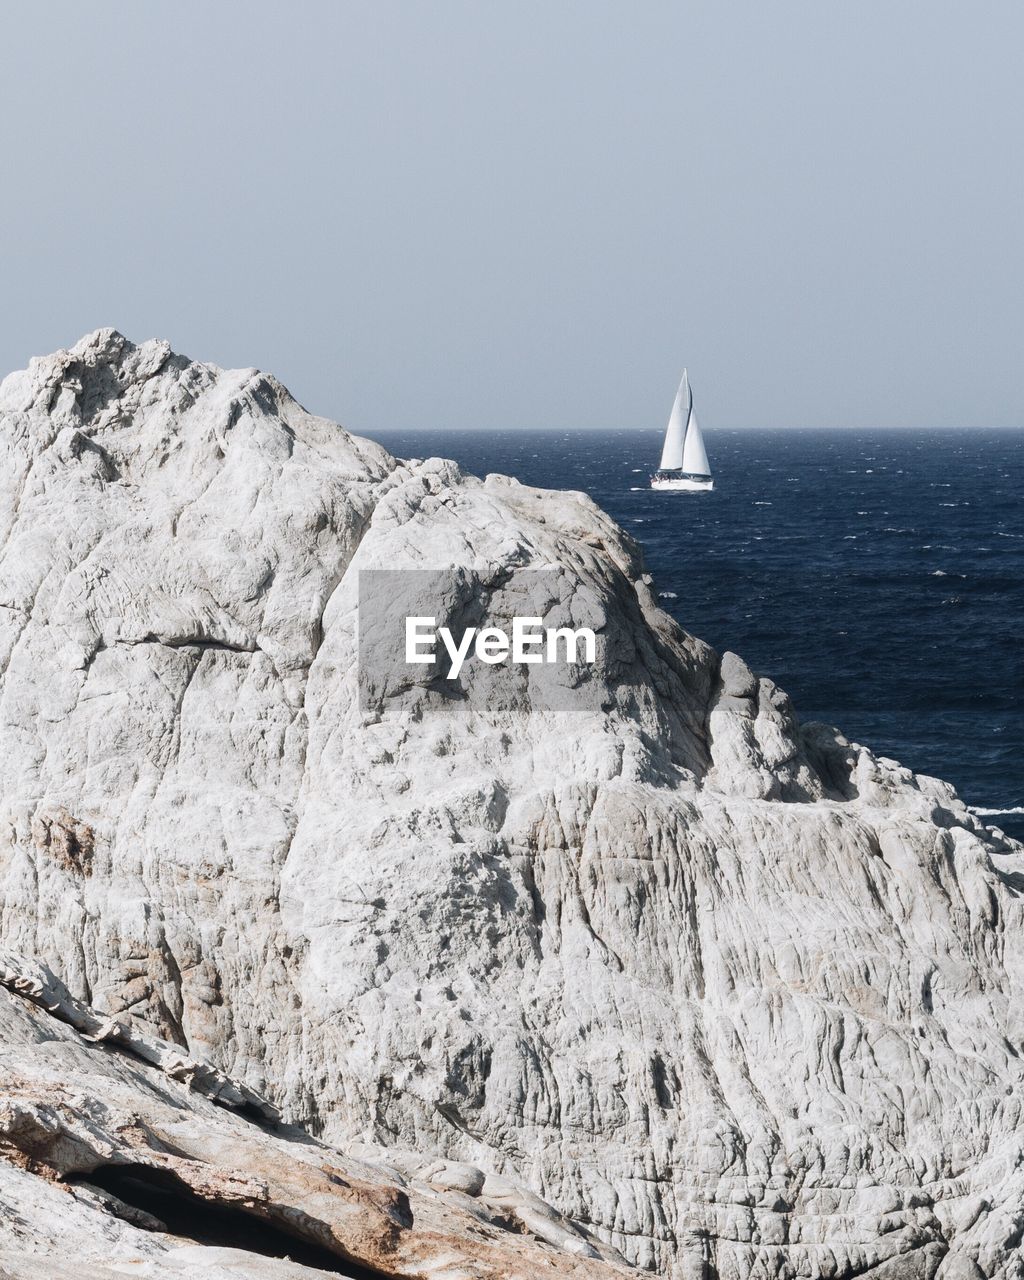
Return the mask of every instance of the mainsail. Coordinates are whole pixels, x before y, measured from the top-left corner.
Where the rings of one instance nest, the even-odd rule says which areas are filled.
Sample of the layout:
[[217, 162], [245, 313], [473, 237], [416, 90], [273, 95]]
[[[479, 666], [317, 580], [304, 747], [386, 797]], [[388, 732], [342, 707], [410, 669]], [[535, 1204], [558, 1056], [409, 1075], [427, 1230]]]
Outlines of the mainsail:
[[660, 465], [660, 470], [679, 470], [683, 464], [684, 439], [687, 425], [692, 409], [692, 396], [689, 385], [687, 372], [685, 368], [672, 409], [665, 437]]
[[660, 466], [661, 471], [681, 471], [686, 474], [704, 476], [710, 476], [710, 467], [694, 408], [687, 373], [685, 368], [673, 406], [666, 432]]

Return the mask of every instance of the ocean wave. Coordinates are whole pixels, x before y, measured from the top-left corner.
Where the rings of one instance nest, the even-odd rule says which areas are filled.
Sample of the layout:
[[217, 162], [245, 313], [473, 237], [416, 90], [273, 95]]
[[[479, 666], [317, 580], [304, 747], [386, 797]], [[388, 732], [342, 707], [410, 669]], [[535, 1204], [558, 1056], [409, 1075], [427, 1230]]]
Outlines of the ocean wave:
[[970, 812], [979, 817], [1004, 816], [1011, 816], [1024, 815], [1024, 806], [1013, 806], [1001, 808], [992, 808], [973, 806], [968, 806]]

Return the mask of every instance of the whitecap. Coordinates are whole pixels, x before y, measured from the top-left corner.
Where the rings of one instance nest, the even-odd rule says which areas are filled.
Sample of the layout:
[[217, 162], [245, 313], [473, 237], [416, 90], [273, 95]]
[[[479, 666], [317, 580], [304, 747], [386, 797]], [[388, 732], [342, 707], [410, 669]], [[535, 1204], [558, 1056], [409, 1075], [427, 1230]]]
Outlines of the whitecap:
[[658, 597], [662, 599], [674, 599], [678, 598], [677, 593], [669, 591], [663, 591], [658, 593]]
[[1012, 806], [1001, 808], [990, 808], [974, 806], [968, 806], [970, 812], [978, 816], [986, 817], [991, 816], [1001, 816], [1024, 815], [1024, 806]]
[[760, 506], [767, 506], [774, 505], [769, 501], [756, 501], [751, 505]]

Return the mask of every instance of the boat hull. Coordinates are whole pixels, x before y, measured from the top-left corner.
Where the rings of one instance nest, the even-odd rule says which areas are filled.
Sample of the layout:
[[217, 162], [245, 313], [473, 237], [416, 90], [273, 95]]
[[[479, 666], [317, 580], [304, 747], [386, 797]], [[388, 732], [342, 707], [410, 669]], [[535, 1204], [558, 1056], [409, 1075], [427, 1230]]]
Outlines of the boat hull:
[[652, 489], [669, 492], [702, 492], [711, 491], [715, 485], [712, 477], [665, 476], [656, 475], [651, 478], [650, 484]]

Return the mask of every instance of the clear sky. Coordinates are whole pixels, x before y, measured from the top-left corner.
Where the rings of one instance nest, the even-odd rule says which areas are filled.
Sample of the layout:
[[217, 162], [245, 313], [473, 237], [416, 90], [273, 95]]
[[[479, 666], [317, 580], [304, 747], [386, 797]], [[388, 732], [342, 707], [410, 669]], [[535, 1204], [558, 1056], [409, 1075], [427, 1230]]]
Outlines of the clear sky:
[[136, 339], [164, 335], [183, 353], [229, 365], [258, 365], [276, 372], [306, 405], [353, 428], [661, 426], [684, 362], [706, 426], [1022, 424], [1024, 417], [1024, 7], [1019, 0], [735, 0], [697, 4], [656, 0], [301, 0], [182, 0], [146, 3], [22, 2], [5, 7], [0, 53], [1, 371], [106, 324]]

